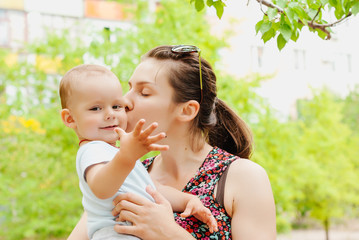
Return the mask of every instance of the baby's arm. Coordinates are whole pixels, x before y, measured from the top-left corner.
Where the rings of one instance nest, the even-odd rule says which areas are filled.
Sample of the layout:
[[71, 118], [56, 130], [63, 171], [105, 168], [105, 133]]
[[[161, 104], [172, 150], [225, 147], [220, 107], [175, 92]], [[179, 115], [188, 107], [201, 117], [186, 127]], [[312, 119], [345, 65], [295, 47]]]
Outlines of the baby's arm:
[[113, 196], [118, 190], [135, 165], [136, 161], [145, 154], [151, 151], [160, 151], [169, 149], [167, 145], [154, 144], [164, 138], [166, 134], [162, 133], [152, 136], [149, 135], [157, 128], [157, 123], [153, 123], [143, 131], [142, 129], [146, 121], [142, 119], [136, 124], [135, 128], [132, 132], [128, 133], [119, 128], [114, 129], [119, 135], [120, 143], [121, 147], [115, 156], [110, 162], [98, 164], [91, 166], [86, 170], [85, 175], [88, 184], [94, 194], [101, 199], [105, 199]]
[[211, 233], [214, 231], [218, 231], [217, 223], [214, 217], [209, 209], [205, 207], [198, 197], [194, 195], [187, 193], [182, 192], [174, 188], [167, 186], [161, 184], [155, 181], [154, 182], [158, 191], [171, 203], [172, 208], [174, 212], [183, 212], [179, 215], [182, 217], [188, 217], [192, 215], [201, 221], [207, 224], [209, 228]]

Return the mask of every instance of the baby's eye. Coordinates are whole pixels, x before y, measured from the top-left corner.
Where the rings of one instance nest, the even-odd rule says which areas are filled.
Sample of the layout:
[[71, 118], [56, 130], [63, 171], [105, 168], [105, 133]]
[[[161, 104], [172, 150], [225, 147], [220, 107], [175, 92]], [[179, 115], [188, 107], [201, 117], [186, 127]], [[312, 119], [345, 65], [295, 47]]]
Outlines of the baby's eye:
[[89, 109], [91, 110], [89, 111], [98, 111], [102, 109], [99, 107], [94, 107]]
[[122, 109], [124, 107], [121, 105], [114, 105], [112, 108], [116, 110]]

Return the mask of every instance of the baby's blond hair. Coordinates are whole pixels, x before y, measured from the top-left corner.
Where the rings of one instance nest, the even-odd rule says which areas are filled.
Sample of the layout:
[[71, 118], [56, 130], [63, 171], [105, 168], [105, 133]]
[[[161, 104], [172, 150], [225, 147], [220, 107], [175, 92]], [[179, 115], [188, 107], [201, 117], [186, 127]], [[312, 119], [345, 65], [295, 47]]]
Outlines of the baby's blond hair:
[[73, 88], [75, 87], [77, 82], [81, 80], [86, 80], [86, 77], [93, 74], [101, 74], [112, 75], [116, 78], [115, 74], [108, 69], [102, 66], [93, 64], [82, 64], [71, 69], [65, 74], [61, 80], [59, 90], [59, 94], [60, 96], [62, 109], [67, 108], [69, 107], [70, 97], [71, 97]]

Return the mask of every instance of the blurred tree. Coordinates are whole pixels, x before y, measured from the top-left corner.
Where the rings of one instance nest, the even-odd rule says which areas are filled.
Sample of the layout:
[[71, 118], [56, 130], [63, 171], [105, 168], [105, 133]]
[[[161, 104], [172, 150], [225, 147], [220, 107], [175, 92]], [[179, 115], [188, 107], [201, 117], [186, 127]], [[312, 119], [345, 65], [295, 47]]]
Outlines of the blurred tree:
[[77, 149], [77, 140], [75, 135], [63, 125], [59, 117], [60, 103], [58, 95], [58, 84], [63, 74], [72, 67], [84, 63], [93, 63], [106, 65], [117, 74], [127, 88], [127, 81], [142, 55], [152, 47], [163, 44], [194, 44], [201, 47], [203, 55], [213, 63], [218, 59], [217, 50], [226, 45], [224, 40], [211, 35], [209, 26], [203, 15], [188, 7], [186, 2], [170, 1], [164, 3], [155, 12], [149, 12], [148, 1], [138, 1], [138, 8], [129, 8], [133, 17], [129, 28], [105, 29], [96, 32], [90, 27], [73, 26], [69, 29], [54, 32], [50, 28], [45, 39], [38, 39], [15, 52], [0, 49], [0, 148], [3, 152], [0, 156], [0, 236], [5, 236], [8, 240], [29, 238], [36, 239], [48, 239], [52, 237], [67, 236], [78, 220], [82, 213], [81, 198], [74, 162]]
[[359, 103], [359, 85], [355, 85], [357, 86], [352, 90], [349, 93], [345, 98], [344, 100], [343, 113], [343, 121], [350, 126], [353, 131], [352, 131], [355, 135], [359, 136], [359, 107], [358, 109]]
[[[67, 236], [78, 220], [82, 211], [81, 198], [74, 164], [77, 147], [76, 136], [68, 129], [64, 127], [58, 115], [60, 107], [58, 96], [58, 83], [64, 73], [72, 67], [82, 63], [94, 63], [106, 65], [115, 72], [125, 87], [133, 70], [140, 60], [140, 56], [153, 47], [162, 44], [193, 44], [201, 47], [203, 56], [216, 66], [219, 50], [226, 45], [226, 36], [222, 38], [211, 35], [210, 28], [203, 15], [188, 7], [188, 3], [176, 0], [164, 1], [153, 11], [149, 11], [148, 1], [140, 0], [137, 7], [126, 10], [132, 17], [130, 27], [105, 29], [95, 32], [93, 28], [77, 27], [75, 35], [72, 28], [59, 32], [49, 32], [45, 39], [39, 39], [16, 52], [0, 49], [0, 148], [2, 152], [0, 158], [0, 236], [6, 236], [8, 240], [25, 238], [48, 239], [53, 236], [58, 237]], [[290, 223], [297, 214], [304, 216], [312, 216], [324, 222], [335, 217], [344, 216], [358, 205], [358, 187], [354, 185], [358, 180], [357, 173], [359, 166], [357, 147], [359, 142], [358, 137], [348, 137], [355, 135], [342, 118], [342, 105], [332, 100], [329, 94], [319, 94], [312, 101], [304, 102], [299, 106], [299, 121], [280, 122], [266, 101], [256, 93], [256, 89], [268, 76], [253, 75], [239, 80], [217, 71], [219, 97], [228, 102], [251, 127], [255, 137], [255, 149], [253, 160], [261, 164], [267, 171], [271, 180], [276, 201], [278, 230], [282, 231], [290, 228]], [[350, 106], [356, 106], [355, 92], [351, 101], [349, 97], [344, 105], [346, 119], [357, 119], [356, 112], [349, 111]]]
[[359, 204], [359, 188], [356, 183], [359, 181], [358, 168], [358, 154], [357, 147], [353, 147], [359, 142], [352, 138], [351, 131], [347, 124], [343, 124], [342, 103], [338, 103], [335, 96], [326, 89], [314, 94], [313, 100], [302, 101], [299, 107], [300, 115], [299, 129], [301, 133], [297, 145], [301, 147], [297, 149], [301, 154], [301, 162], [306, 162], [308, 166], [300, 177], [307, 179], [300, 189], [304, 197], [298, 200], [298, 210], [311, 216], [321, 221], [326, 231], [327, 240], [329, 239], [329, 228], [332, 219], [339, 219], [346, 215], [346, 211], [356, 209]]

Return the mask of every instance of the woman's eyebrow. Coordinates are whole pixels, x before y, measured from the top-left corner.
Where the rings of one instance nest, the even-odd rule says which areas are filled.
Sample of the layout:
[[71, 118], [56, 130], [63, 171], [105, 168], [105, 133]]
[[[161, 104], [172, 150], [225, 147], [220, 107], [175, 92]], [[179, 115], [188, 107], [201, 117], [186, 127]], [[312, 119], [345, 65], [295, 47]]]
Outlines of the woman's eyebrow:
[[[156, 83], [147, 81], [139, 81], [135, 83], [137, 84], [135, 85], [141, 85], [139, 86], [144, 85], [156, 85]], [[132, 85], [129, 81], [129, 85], [132, 86]]]

